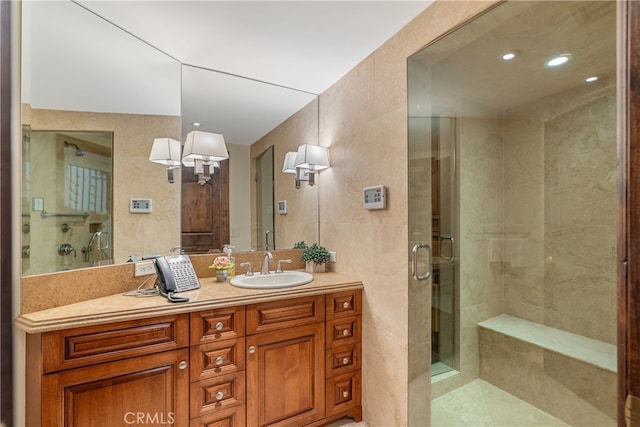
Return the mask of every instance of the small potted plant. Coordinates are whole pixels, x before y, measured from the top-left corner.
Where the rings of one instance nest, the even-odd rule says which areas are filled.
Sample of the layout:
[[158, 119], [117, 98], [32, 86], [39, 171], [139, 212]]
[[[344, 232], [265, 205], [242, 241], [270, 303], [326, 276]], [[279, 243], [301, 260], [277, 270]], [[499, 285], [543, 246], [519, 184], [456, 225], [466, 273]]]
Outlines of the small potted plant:
[[306, 263], [306, 271], [310, 273], [325, 272], [326, 270], [326, 262], [328, 262], [330, 258], [330, 254], [327, 249], [323, 247], [318, 245], [316, 242], [311, 245], [304, 248], [301, 257], [301, 261]]
[[223, 282], [227, 280], [230, 270], [235, 267], [233, 263], [228, 256], [219, 256], [214, 259], [213, 264], [209, 266], [210, 269], [215, 270], [216, 274], [216, 278], [218, 282]]

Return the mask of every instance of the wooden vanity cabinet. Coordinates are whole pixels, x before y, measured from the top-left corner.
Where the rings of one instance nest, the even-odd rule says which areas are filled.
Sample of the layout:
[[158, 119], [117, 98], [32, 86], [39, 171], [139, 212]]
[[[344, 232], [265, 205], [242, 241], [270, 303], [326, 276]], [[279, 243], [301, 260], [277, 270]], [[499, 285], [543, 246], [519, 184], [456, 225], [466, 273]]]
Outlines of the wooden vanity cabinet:
[[121, 322], [98, 326], [76, 328], [59, 331], [27, 335], [27, 397], [28, 407], [26, 418], [27, 426], [58, 426], [123, 425], [135, 423], [187, 425], [188, 421], [189, 386], [188, 315], [184, 314], [133, 321]]
[[266, 426], [318, 426], [345, 416], [361, 421], [360, 395], [362, 290], [348, 291], [195, 312], [27, 335], [27, 426], [158, 425], [225, 427]]
[[203, 426], [212, 426], [242, 427], [246, 424], [245, 419], [246, 382], [245, 373], [245, 306], [240, 306], [190, 313], [190, 396], [189, 401], [190, 411], [190, 427]]
[[362, 292], [357, 290], [330, 294], [326, 296], [326, 337], [325, 341], [326, 353], [326, 417], [331, 419], [348, 415], [358, 421], [362, 420], [361, 395], [361, 347], [362, 325], [361, 321], [362, 307]]
[[276, 301], [247, 306], [247, 394], [251, 397], [247, 402], [247, 426], [301, 426], [325, 418], [324, 345], [325, 296], [318, 296]]

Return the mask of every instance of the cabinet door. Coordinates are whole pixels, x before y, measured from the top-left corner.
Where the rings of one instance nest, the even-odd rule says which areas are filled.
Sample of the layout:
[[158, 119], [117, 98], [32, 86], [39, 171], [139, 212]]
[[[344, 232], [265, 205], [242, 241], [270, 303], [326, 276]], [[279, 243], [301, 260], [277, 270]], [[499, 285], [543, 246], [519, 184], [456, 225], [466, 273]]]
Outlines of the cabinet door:
[[247, 426], [275, 425], [280, 426], [297, 426], [309, 423], [324, 417], [324, 323], [316, 323], [288, 329], [247, 336], [247, 395], [253, 397], [247, 400]]
[[189, 417], [188, 409], [189, 389], [188, 349], [180, 349], [51, 374], [42, 375], [42, 426], [84, 427], [93, 426], [122, 426], [134, 424], [159, 425], [187, 425]]

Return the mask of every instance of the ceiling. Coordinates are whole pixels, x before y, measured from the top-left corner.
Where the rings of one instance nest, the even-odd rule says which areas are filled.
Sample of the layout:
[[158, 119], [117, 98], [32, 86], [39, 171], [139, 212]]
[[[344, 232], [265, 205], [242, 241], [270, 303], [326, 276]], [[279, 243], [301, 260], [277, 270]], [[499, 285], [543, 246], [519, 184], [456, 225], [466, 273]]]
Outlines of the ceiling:
[[431, 4], [431, 0], [390, 1], [102, 1], [23, 0], [23, 100], [36, 108], [139, 114], [182, 115], [183, 135], [194, 128], [193, 122], [201, 123], [200, 130], [222, 133], [228, 143], [252, 144], [332, 85]]

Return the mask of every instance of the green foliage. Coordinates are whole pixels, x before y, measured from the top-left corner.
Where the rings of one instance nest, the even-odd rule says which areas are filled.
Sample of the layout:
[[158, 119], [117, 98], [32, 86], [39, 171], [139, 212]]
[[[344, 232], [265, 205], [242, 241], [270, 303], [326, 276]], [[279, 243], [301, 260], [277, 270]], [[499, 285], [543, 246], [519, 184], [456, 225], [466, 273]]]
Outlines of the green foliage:
[[304, 241], [300, 241], [296, 243], [295, 243], [293, 247], [293, 249], [306, 249], [308, 247], [306, 243]]
[[301, 261], [306, 263], [308, 262], [312, 262], [316, 264], [321, 264], [325, 263], [330, 260], [330, 255], [329, 251], [325, 248], [321, 246], [314, 242], [312, 245], [305, 248], [302, 253], [301, 257]]

